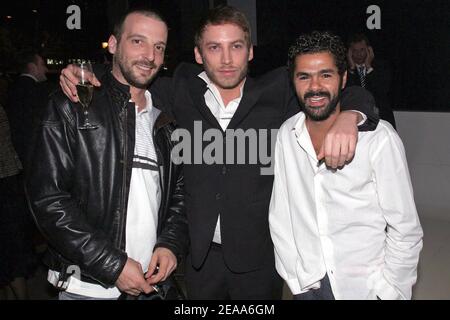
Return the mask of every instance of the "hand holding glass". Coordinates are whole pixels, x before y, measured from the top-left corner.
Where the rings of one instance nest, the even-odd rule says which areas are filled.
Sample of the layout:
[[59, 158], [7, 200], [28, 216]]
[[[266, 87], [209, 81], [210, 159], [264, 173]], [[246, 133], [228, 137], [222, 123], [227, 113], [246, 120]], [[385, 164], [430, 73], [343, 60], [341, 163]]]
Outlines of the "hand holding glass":
[[92, 68], [90, 62], [77, 63], [78, 71], [79, 82], [77, 86], [77, 93], [79, 101], [83, 108], [84, 117], [83, 124], [77, 128], [80, 130], [91, 130], [99, 128], [89, 121], [89, 113], [88, 109], [90, 104], [92, 100], [94, 88], [90, 81], [93, 73]]

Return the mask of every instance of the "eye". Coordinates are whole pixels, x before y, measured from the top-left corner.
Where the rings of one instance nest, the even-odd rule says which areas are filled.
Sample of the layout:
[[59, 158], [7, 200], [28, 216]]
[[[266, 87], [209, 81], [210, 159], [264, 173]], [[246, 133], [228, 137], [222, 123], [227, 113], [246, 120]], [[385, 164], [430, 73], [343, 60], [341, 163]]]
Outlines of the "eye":
[[219, 47], [216, 45], [212, 45], [207, 48], [211, 51], [217, 51]]
[[331, 78], [332, 76], [332, 74], [326, 73], [321, 76], [324, 78]]
[[132, 43], [138, 45], [142, 43], [142, 40], [138, 39], [132, 39], [132, 41], [131, 39]]
[[243, 45], [241, 44], [235, 44], [233, 47], [236, 49], [242, 49], [243, 47]]
[[308, 79], [308, 76], [306, 75], [299, 75], [297, 78], [298, 80], [303, 81]]
[[162, 45], [157, 45], [156, 44], [155, 49], [160, 52], [164, 52], [165, 51], [165, 47]]

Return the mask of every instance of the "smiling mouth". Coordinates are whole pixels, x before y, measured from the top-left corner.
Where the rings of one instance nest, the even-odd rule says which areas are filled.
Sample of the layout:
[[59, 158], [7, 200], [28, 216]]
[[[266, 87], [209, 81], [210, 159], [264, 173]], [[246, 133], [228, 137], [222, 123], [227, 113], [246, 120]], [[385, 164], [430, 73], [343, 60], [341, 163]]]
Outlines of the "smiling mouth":
[[327, 98], [325, 97], [319, 97], [315, 96], [315, 97], [308, 98], [307, 101], [309, 102], [309, 106], [314, 107], [320, 107], [324, 105], [325, 103]]
[[148, 65], [136, 64], [135, 66], [140, 70], [144, 71], [145, 72], [149, 72], [153, 70], [154, 69], [153, 67]]

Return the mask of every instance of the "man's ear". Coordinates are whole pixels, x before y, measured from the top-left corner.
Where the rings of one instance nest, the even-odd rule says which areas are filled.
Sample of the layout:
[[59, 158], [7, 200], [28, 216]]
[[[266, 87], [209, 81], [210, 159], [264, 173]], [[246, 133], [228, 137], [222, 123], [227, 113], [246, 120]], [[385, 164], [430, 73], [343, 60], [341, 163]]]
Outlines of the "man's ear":
[[194, 49], [195, 59], [197, 63], [202, 65], [203, 64], [203, 60], [202, 56], [198, 47], [196, 46]]
[[115, 36], [113, 35], [111, 35], [108, 41], [108, 50], [113, 56], [116, 53], [117, 49], [118, 42]]
[[249, 62], [253, 60], [254, 56], [253, 53], [254, 55], [253, 50], [253, 45], [251, 45], [249, 51], [249, 56], [248, 60]]

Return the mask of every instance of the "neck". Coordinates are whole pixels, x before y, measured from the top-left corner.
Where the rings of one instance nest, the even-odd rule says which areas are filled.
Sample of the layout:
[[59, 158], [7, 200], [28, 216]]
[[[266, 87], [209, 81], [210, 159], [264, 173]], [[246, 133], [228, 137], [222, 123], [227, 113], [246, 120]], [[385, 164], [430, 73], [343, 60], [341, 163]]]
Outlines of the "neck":
[[140, 112], [145, 109], [147, 105], [147, 101], [145, 95], [146, 90], [145, 89], [141, 89], [134, 87], [130, 87], [131, 99], [136, 105], [138, 108], [138, 112]]
[[138, 107], [138, 112], [139, 112], [146, 108], [146, 100], [145, 95], [146, 89], [143, 89], [132, 86], [126, 81], [122, 74], [122, 73], [118, 67], [119, 66], [113, 66], [112, 74], [119, 82], [130, 87], [130, 91], [131, 99]]
[[326, 119], [322, 121], [315, 121], [307, 117], [305, 121], [306, 126], [309, 134], [311, 138], [313, 145], [317, 155], [319, 154], [321, 148], [326, 135], [335, 122], [340, 113], [340, 105], [338, 105], [334, 113], [332, 114]]
[[239, 98], [241, 95], [241, 89], [243, 86], [245, 82], [245, 78], [239, 85], [234, 88], [228, 89], [218, 88], [220, 94], [225, 107], [233, 100]]

